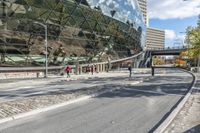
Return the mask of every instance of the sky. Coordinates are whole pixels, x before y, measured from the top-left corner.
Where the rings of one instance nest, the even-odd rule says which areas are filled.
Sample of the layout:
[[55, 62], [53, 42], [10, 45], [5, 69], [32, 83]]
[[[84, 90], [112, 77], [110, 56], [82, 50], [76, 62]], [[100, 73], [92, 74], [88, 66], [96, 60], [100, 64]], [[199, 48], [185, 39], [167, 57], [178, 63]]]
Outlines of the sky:
[[198, 16], [200, 13], [200, 0], [147, 0], [148, 4], [149, 25], [151, 27], [159, 28], [165, 30], [165, 34], [166, 38], [165, 43], [165, 47], [167, 47], [180, 46], [184, 44], [185, 34], [186, 28], [189, 26], [196, 26], [198, 20]]

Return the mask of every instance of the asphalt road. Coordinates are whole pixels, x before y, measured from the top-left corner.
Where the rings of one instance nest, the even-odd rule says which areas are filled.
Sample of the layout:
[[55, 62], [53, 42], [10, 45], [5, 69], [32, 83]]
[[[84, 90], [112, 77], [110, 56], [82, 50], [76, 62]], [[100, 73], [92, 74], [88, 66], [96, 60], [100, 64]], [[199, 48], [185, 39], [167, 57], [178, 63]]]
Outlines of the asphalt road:
[[99, 96], [83, 102], [71, 105], [51, 111], [30, 117], [13, 121], [6, 123], [0, 125], [0, 133], [145, 133], [150, 131], [170, 110], [181, 97], [183, 97], [186, 92], [192, 81], [192, 77], [188, 73], [183, 73], [177, 70], [168, 70], [167, 74], [158, 76], [143, 83], [135, 85], [126, 85], [116, 86], [121, 89], [111, 92], [105, 93]]

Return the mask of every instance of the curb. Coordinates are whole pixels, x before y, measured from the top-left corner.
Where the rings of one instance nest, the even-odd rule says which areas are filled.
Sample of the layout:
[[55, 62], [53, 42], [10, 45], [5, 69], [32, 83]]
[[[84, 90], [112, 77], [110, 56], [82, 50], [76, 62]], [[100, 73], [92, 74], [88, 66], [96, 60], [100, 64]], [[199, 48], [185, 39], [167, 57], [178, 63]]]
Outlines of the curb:
[[[6, 118], [0, 119], [0, 124], [4, 123], [18, 119], [34, 115], [45, 112], [49, 111], [62, 107], [75, 103], [87, 100], [91, 98], [96, 97], [102, 94], [107, 92], [111, 92], [120, 89], [118, 88], [114, 88], [116, 89], [105, 90], [105, 91], [89, 95], [78, 97], [80, 98], [77, 98], [61, 103], [49, 106], [50, 107], [46, 107], [39, 109], [34, 110], [27, 112], [11, 116]], [[138, 84], [143, 82], [143, 80], [139, 80], [141, 81], [137, 81], [133, 83], [131, 84], [133, 85]], [[104, 85], [102, 86], [100, 87], [102, 87], [106, 86]]]
[[184, 71], [190, 74], [191, 76], [192, 74], [193, 80], [192, 84], [189, 90], [185, 96], [184, 95], [183, 99], [179, 99], [182, 101], [178, 101], [177, 105], [174, 106], [176, 106], [172, 111], [172, 113], [171, 111], [168, 117], [167, 115], [167, 118], [152, 132], [157, 133], [163, 133], [166, 129], [171, 123], [180, 111], [184, 106], [187, 101], [191, 95], [192, 92], [195, 87], [194, 87], [196, 83], [196, 76], [192, 73], [188, 71], [184, 70], [181, 71]]
[[98, 94], [92, 94], [94, 95], [83, 96], [79, 98], [67, 101], [67, 102], [62, 103], [54, 105], [40, 109], [33, 110], [28, 112], [23, 113], [8, 117], [0, 120], [0, 124], [14, 120], [26, 117], [33, 115], [34, 115], [48, 111], [53, 110], [57, 108], [63, 107], [71, 104], [83, 101], [99, 95], [101, 94], [96, 95]]

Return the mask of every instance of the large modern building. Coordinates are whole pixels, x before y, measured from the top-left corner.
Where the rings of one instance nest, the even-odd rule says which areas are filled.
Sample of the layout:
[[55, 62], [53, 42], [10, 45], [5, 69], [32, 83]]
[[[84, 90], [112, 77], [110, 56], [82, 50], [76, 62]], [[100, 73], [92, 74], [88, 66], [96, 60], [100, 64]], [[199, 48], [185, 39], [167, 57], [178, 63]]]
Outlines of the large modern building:
[[146, 26], [148, 27], [149, 26], [149, 22], [147, 10], [147, 1], [145, 0], [138, 0], [139, 7], [140, 7], [144, 17]]
[[147, 1], [145, 0], [138, 0], [138, 3], [140, 7], [142, 12], [145, 19], [146, 27], [147, 25], [147, 31], [146, 44], [145, 46], [148, 51], [148, 49], [152, 49], [156, 50], [159, 49], [163, 49], [165, 45], [165, 31], [160, 29], [149, 27], [149, 21], [147, 7]]
[[163, 49], [164, 48], [165, 40], [165, 34], [164, 30], [156, 29], [157, 28], [152, 28], [148, 27], [147, 30], [147, 35], [146, 39], [147, 37], [146, 45], [146, 49], [150, 49], [155, 50]]
[[[49, 65], [60, 65], [67, 62], [71, 63], [79, 61], [80, 63], [105, 61], [108, 57], [112, 59], [116, 59], [128, 57], [138, 53], [143, 50], [145, 44], [146, 26], [142, 14], [138, 5], [137, 0], [61, 0], [0, 0], [0, 56], [1, 54], [0, 66], [24, 66], [43, 65], [45, 60], [44, 55], [48, 53], [48, 59]], [[44, 46], [45, 43], [45, 25], [47, 26], [48, 46], [47, 53]]]

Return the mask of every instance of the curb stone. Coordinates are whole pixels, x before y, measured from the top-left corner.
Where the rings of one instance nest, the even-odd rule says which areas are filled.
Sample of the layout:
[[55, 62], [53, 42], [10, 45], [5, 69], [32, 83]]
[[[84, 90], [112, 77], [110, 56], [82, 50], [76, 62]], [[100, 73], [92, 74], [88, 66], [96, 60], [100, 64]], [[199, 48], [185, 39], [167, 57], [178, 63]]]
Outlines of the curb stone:
[[174, 119], [180, 111], [184, 106], [187, 101], [191, 95], [193, 90], [195, 89], [196, 80], [196, 76], [192, 73], [184, 70], [182, 70], [192, 75], [193, 79], [193, 83], [188, 92], [180, 102], [173, 110], [165, 120], [152, 132], [157, 133], [163, 133], [170, 124]]

